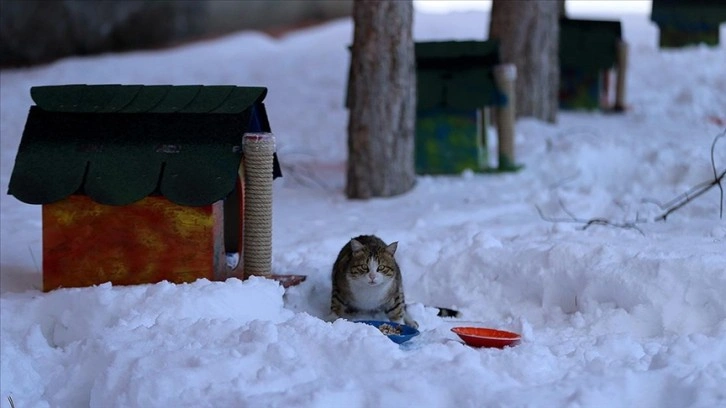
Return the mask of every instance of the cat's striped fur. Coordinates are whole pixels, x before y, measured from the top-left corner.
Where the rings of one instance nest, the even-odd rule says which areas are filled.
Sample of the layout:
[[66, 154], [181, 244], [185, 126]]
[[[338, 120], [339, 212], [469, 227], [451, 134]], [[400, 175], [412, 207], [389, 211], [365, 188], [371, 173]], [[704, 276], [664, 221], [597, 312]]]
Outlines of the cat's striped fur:
[[350, 317], [359, 312], [368, 313], [383, 312], [392, 321], [418, 327], [417, 323], [407, 314], [400, 269], [394, 257], [397, 247], [397, 242], [388, 245], [379, 238], [373, 235], [362, 235], [350, 240], [340, 251], [333, 267], [332, 276], [331, 312], [334, 317]]

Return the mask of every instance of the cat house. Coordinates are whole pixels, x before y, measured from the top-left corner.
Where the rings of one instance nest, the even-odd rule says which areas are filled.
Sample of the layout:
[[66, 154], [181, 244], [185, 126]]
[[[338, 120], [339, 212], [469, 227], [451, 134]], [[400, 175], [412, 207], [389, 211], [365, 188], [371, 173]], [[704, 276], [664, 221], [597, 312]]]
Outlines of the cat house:
[[[598, 109], [620, 111], [625, 110], [625, 82], [627, 63], [627, 47], [622, 38], [620, 21], [593, 20], [562, 18], [560, 22], [559, 51], [560, 71], [559, 108], [566, 110], [575, 109], [594, 110]], [[616, 77], [614, 101], [610, 101], [611, 76], [613, 72]]]
[[[21, 201], [42, 206], [42, 275], [44, 291], [62, 287], [81, 287], [109, 282], [121, 285], [159, 282], [163, 280], [180, 283], [202, 278], [213, 280], [249, 275], [244, 257], [236, 266], [227, 262], [229, 253], [243, 254], [251, 239], [264, 239], [245, 232], [251, 219], [246, 194], [251, 180], [244, 173], [256, 172], [270, 181], [281, 174], [272, 143], [262, 155], [267, 167], [261, 170], [246, 168], [246, 156], [254, 156], [260, 149], [256, 147], [247, 152], [247, 145], [263, 142], [271, 137], [270, 126], [263, 101], [267, 91], [264, 87], [215, 86], [64, 85], [35, 87], [30, 90], [34, 105], [30, 107], [9, 185], [9, 193]], [[269, 273], [269, 253], [266, 271], [258, 270], [260, 274]], [[269, 223], [264, 226], [269, 240]]]
[[[494, 40], [484, 41], [448, 41], [416, 42], [415, 47], [417, 83], [417, 104], [415, 146], [415, 161], [417, 174], [456, 174], [468, 169], [479, 172], [516, 170], [511, 141], [513, 137], [513, 88], [507, 93], [507, 84], [503, 84], [502, 77], [509, 77], [509, 85], [513, 86], [516, 72], [511, 65], [510, 75], [497, 75], [497, 69], [504, 67], [500, 62], [499, 43]], [[490, 106], [509, 114], [497, 123], [500, 143], [498, 168], [491, 168], [489, 163], [487, 141], [487, 110]], [[501, 148], [506, 145], [510, 146], [510, 151]]]
[[659, 27], [659, 45], [664, 48], [703, 44], [714, 46], [719, 44], [720, 25], [726, 21], [726, 2], [722, 0], [652, 0], [650, 19]]

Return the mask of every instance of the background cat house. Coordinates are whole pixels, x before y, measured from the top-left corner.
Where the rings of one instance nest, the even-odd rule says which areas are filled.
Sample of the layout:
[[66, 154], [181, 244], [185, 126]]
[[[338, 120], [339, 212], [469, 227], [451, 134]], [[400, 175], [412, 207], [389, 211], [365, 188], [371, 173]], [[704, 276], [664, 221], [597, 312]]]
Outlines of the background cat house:
[[[560, 78], [559, 95], [559, 109], [584, 109], [589, 110], [602, 109], [620, 111], [625, 110], [625, 82], [627, 70], [627, 45], [622, 38], [622, 30], [620, 21], [561, 18], [560, 23], [559, 46]], [[609, 102], [610, 80], [612, 70], [616, 77], [614, 103]]]
[[[415, 169], [417, 174], [458, 174], [465, 170], [481, 172], [496, 171], [512, 171], [521, 168], [514, 164], [513, 137], [513, 103], [507, 93], [507, 84], [502, 84], [502, 77], [495, 74], [497, 67], [508, 65], [500, 63], [499, 41], [436, 41], [415, 43], [417, 86], [415, 137]], [[488, 107], [506, 108], [503, 123], [498, 122], [500, 146], [498, 168], [490, 167], [488, 156], [486, 115]], [[344, 106], [351, 107], [350, 72]], [[502, 137], [507, 141], [508, 149], [502, 149]], [[511, 86], [515, 78], [510, 78]]]
[[[243, 167], [243, 135], [247, 132], [271, 132], [263, 101], [267, 90], [261, 87], [215, 86], [66, 85], [31, 88], [34, 104], [30, 109], [9, 184], [9, 193], [25, 203], [42, 205], [43, 237], [43, 289], [96, 285], [101, 283], [126, 284], [154, 283], [164, 280], [178, 283], [203, 278], [214, 280], [240, 274], [240, 265], [228, 266], [226, 253], [242, 253], [245, 179], [239, 174]], [[282, 174], [275, 156], [271, 179]]]
[[719, 45], [719, 26], [726, 21], [726, 1], [722, 0], [652, 0], [651, 13], [651, 19], [659, 28], [659, 44], [661, 48], [674, 47], [680, 47], [702, 43], [713, 46]]
[[[416, 173], [421, 174], [456, 174], [468, 169], [475, 171], [510, 171], [518, 168], [514, 163], [513, 152], [500, 152], [497, 169], [490, 168], [488, 157], [487, 138], [487, 107], [514, 109], [512, 98], [508, 96], [505, 88], [496, 75], [496, 69], [501, 65], [498, 40], [483, 41], [447, 41], [419, 42], [415, 44], [417, 84], [417, 103], [415, 149]], [[513, 138], [513, 127], [497, 122], [501, 148], [502, 136]]]

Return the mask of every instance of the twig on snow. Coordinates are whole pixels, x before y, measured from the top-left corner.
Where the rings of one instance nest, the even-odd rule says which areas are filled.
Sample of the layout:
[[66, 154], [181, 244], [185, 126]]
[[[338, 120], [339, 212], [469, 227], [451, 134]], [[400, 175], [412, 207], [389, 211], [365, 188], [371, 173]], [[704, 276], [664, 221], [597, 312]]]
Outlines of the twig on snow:
[[562, 209], [570, 218], [559, 218], [547, 216], [545, 215], [539, 206], [535, 205], [536, 208], [541, 218], [546, 221], [555, 223], [559, 222], [566, 223], [570, 223], [583, 224], [580, 228], [581, 230], [585, 230], [594, 225], [608, 226], [625, 229], [632, 229], [638, 231], [641, 235], [645, 235], [643, 231], [635, 225], [638, 221], [622, 223], [615, 222], [602, 218], [581, 219], [576, 217], [571, 213], [567, 209], [560, 200], [560, 205]]
[[693, 187], [670, 201], [666, 204], [664, 213], [655, 218], [655, 221], [666, 221], [668, 216], [675, 211], [681, 208], [699, 196], [703, 194], [715, 186], [719, 186], [720, 194], [719, 219], [723, 219], [724, 191], [722, 184], [721, 184], [726, 174], [726, 169], [719, 174], [717, 171], [715, 161], [715, 147], [718, 140], [726, 135], [726, 129], [722, 133], [715, 137], [711, 145], [710, 155], [712, 168], [714, 176], [713, 180], [703, 182]]
[[[702, 182], [664, 204], [661, 204], [652, 200], [647, 200], [661, 207], [663, 213], [653, 219], [656, 221], [666, 221], [668, 216], [686, 205], [715, 186], [717, 186], [720, 192], [720, 205], [719, 218], [723, 220], [724, 194], [723, 181], [726, 176], [726, 169], [719, 173], [716, 167], [715, 156], [715, 146], [720, 138], [726, 138], [726, 128], [722, 133], [716, 136], [712, 142], [710, 152], [711, 164], [714, 176], [713, 180]], [[582, 219], [577, 217], [570, 211], [566, 207], [560, 199], [559, 204], [562, 210], [569, 218], [561, 218], [546, 216], [538, 205], [535, 206], [541, 218], [546, 221], [551, 222], [561, 222], [582, 224], [581, 229], [584, 230], [593, 225], [600, 225], [626, 229], [633, 229], [637, 231], [642, 235], [645, 235], [642, 230], [635, 224], [648, 222], [637, 216], [635, 221], [620, 223], [603, 218], [598, 218]]]

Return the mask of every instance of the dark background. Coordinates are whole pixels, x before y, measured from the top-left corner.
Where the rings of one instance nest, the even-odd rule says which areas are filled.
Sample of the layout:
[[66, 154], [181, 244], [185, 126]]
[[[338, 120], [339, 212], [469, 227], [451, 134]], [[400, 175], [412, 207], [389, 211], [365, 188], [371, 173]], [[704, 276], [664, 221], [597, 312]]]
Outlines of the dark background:
[[45, 63], [70, 55], [87, 55], [105, 52], [166, 47], [185, 42], [214, 37], [236, 31], [249, 29], [260, 30], [276, 35], [290, 29], [350, 15], [352, 10], [352, 0], [0, 0], [0, 66], [7, 68]]

